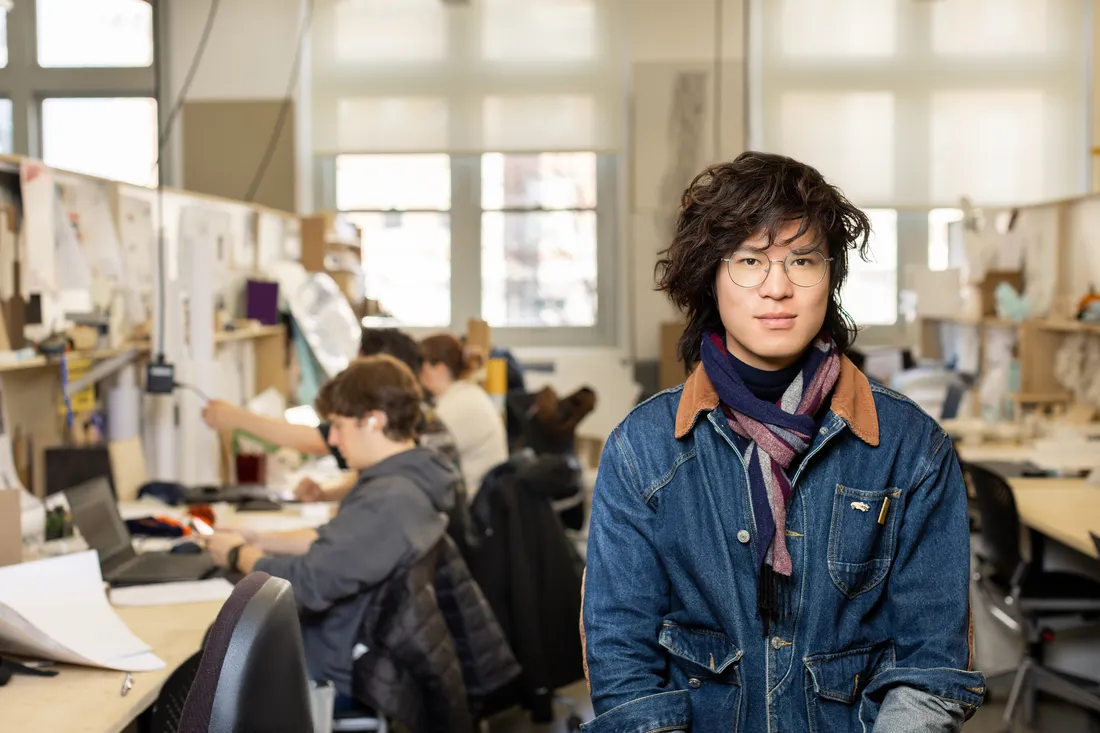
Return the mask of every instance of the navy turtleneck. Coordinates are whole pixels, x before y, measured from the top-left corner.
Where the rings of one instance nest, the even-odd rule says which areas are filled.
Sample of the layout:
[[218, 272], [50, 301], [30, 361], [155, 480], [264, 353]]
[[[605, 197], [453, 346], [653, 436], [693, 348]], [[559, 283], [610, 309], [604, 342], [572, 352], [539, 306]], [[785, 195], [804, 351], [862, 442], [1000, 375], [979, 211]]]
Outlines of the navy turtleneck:
[[800, 359], [790, 366], [777, 370], [763, 370], [749, 365], [731, 355], [730, 358], [735, 370], [747, 388], [759, 399], [774, 403], [778, 402], [787, 388], [795, 378], [804, 365], [804, 359]]

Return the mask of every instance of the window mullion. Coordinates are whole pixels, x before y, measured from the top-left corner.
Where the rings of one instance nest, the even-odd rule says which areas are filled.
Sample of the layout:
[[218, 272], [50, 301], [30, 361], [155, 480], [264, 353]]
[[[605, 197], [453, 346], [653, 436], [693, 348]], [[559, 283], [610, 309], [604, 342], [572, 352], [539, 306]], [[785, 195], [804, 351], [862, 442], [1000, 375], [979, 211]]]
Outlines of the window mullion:
[[480, 156], [455, 156], [451, 158], [452, 191], [451, 202], [451, 278], [452, 330], [464, 330], [467, 319], [480, 317], [482, 300], [481, 255]]

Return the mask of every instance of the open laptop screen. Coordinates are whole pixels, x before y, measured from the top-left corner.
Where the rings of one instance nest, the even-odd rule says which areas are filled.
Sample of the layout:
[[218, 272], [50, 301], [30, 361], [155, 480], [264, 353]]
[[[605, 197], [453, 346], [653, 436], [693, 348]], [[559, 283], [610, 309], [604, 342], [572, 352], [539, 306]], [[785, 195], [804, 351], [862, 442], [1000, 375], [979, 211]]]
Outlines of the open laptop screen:
[[72, 515], [73, 521], [90, 548], [98, 551], [101, 566], [105, 566], [117, 556], [122, 557], [133, 555], [130, 534], [118, 511], [117, 505], [106, 478], [102, 477], [89, 480], [65, 491]]

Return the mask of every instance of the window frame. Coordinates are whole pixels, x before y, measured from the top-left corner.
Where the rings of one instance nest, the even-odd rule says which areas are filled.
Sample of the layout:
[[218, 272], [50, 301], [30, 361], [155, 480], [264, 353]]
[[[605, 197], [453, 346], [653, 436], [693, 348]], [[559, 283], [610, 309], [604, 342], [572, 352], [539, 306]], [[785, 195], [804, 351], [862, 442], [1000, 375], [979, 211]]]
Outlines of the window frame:
[[[576, 151], [596, 153], [597, 281], [597, 308], [595, 325], [587, 327], [492, 327], [495, 345], [513, 348], [566, 347], [603, 347], [617, 345], [620, 313], [620, 288], [626, 278], [618, 277], [624, 266], [618, 249], [619, 156], [599, 151]], [[418, 338], [444, 329], [456, 333], [464, 332], [469, 319], [481, 317], [482, 287], [482, 253], [481, 154], [451, 154], [451, 321], [447, 327], [404, 327], [406, 331]], [[334, 210], [336, 206], [336, 155], [316, 156], [314, 164], [315, 198], [318, 210]], [[551, 151], [523, 151], [534, 153]]]
[[[8, 64], [0, 69], [0, 96], [12, 100], [13, 153], [42, 159], [41, 103], [45, 98], [66, 97], [138, 97], [157, 98], [159, 60], [165, 57], [162, 41], [164, 35], [161, 31], [160, 4], [157, 0], [150, 0], [153, 9], [154, 39], [154, 63], [147, 67], [99, 67], [47, 68], [39, 65], [37, 50], [37, 3], [33, 0], [14, 3], [7, 19]], [[162, 124], [166, 113], [158, 104], [158, 117]], [[162, 178], [166, 173], [163, 160], [160, 167]]]

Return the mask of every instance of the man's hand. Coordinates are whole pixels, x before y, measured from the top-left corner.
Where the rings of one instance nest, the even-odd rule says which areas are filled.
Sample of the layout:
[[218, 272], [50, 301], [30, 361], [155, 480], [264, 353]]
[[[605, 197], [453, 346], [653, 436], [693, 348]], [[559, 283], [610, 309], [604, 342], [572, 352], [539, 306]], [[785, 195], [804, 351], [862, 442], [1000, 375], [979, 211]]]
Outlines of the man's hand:
[[314, 502], [323, 501], [325, 492], [319, 484], [307, 477], [302, 479], [294, 490], [294, 494], [295, 498], [302, 502]]
[[209, 427], [215, 430], [230, 430], [237, 428], [238, 418], [243, 409], [230, 403], [220, 400], [210, 400], [203, 409], [202, 414], [203, 419]]
[[206, 538], [206, 548], [216, 566], [228, 569], [228, 553], [233, 548], [247, 543], [244, 537], [236, 532], [220, 531]]

